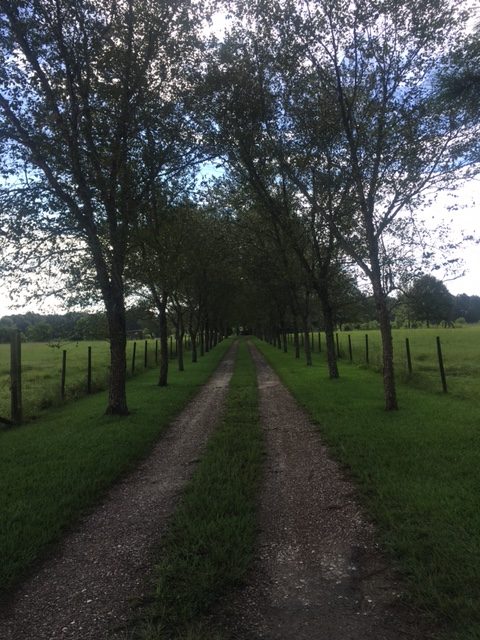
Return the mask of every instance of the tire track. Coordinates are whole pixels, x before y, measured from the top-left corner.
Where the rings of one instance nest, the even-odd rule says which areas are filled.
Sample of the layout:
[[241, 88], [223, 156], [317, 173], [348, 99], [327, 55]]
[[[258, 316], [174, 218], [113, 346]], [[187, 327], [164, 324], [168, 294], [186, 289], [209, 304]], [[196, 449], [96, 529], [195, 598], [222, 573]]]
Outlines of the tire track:
[[112, 488], [101, 505], [81, 521], [74, 531], [66, 536], [59, 545], [53, 557], [44, 562], [40, 570], [20, 587], [10, 603], [0, 611], [0, 639], [5, 640], [100, 640], [109, 637], [112, 629], [121, 627], [128, 619], [132, 600], [141, 598], [154, 560], [153, 553], [176, 505], [181, 491], [193, 473], [196, 461], [201, 454], [214, 427], [221, 417], [234, 364], [237, 347], [234, 343], [209, 381], [173, 422], [147, 458], [130, 474]]

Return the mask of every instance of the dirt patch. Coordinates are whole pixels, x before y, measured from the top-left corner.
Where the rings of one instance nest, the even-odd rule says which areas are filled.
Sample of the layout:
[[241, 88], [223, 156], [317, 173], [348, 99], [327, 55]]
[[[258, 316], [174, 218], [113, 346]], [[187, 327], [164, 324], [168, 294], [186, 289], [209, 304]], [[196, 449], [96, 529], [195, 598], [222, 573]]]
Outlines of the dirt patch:
[[419, 625], [413, 613], [400, 606], [401, 584], [376, 544], [374, 528], [359, 507], [354, 487], [331, 458], [320, 440], [318, 431], [259, 353], [251, 350], [257, 367], [261, 417], [265, 432], [267, 453], [265, 474], [259, 509], [260, 532], [254, 565], [244, 587], [231, 602], [224, 605], [221, 625], [230, 637], [246, 640], [262, 639], [275, 640], [377, 640], [424, 639], [430, 637]]
[[5, 640], [100, 640], [108, 637], [111, 630], [123, 625], [129, 616], [129, 602], [143, 596], [147, 577], [152, 566], [153, 552], [177, 503], [179, 495], [189, 478], [214, 426], [220, 418], [233, 368], [235, 352], [235, 346], [227, 354], [210, 380], [173, 423], [144, 462], [110, 491], [103, 503], [63, 540], [54, 556], [47, 561], [37, 573], [20, 588], [8, 606], [0, 611], [0, 639]]

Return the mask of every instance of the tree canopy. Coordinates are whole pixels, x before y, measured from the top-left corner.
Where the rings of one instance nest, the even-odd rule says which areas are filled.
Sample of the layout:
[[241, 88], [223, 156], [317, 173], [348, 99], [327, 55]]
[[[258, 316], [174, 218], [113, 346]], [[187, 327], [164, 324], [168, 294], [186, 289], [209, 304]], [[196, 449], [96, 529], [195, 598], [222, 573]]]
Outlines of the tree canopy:
[[[430, 290], [436, 304], [448, 298], [437, 282], [424, 276], [411, 285], [431, 256], [417, 211], [435, 192], [473, 174], [479, 135], [475, 69], [479, 35], [465, 36], [463, 5], [451, 0], [383, 0], [269, 1], [213, 3], [207, 10], [226, 10], [229, 16], [222, 35], [209, 31], [206, 5], [188, 0], [160, 3], [153, 0], [98, 1], [50, 0], [0, 0], [0, 148], [3, 178], [0, 187], [1, 274], [15, 277], [20, 289], [34, 276], [56, 276], [55, 289], [71, 295], [78, 303], [99, 299], [104, 305], [111, 350], [111, 376], [107, 413], [128, 413], [125, 389], [127, 305], [140, 300], [156, 316], [162, 344], [160, 384], [167, 384], [166, 339], [167, 323], [208, 350], [211, 335], [241, 324], [285, 344], [286, 332], [303, 333], [307, 365], [309, 360], [309, 331], [314, 325], [325, 330], [330, 378], [338, 376], [333, 332], [350, 305], [357, 308], [368, 298], [357, 288], [360, 281], [373, 302], [382, 337], [385, 408], [396, 409], [390, 297], [401, 286], [413, 300], [422, 298], [416, 289]], [[419, 311], [414, 312], [432, 323], [447, 311]]]

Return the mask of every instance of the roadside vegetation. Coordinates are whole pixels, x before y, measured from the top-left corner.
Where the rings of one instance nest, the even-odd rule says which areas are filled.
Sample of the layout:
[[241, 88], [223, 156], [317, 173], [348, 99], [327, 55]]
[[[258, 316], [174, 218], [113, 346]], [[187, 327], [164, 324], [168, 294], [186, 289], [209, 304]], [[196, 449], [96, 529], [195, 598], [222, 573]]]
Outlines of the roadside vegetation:
[[384, 548], [394, 557], [405, 578], [411, 601], [427, 613], [434, 624], [440, 623], [446, 630], [442, 638], [450, 640], [469, 640], [480, 637], [480, 544], [478, 534], [480, 527], [480, 500], [478, 490], [478, 469], [480, 465], [480, 407], [473, 401], [415, 389], [404, 384], [399, 385], [401, 410], [387, 413], [381, 405], [381, 375], [356, 365], [343, 365], [341, 379], [328, 380], [326, 365], [317, 357], [313, 367], [305, 367], [303, 361], [259, 341], [258, 346], [300, 403], [309, 411], [336, 458], [343, 463], [356, 481], [365, 506], [377, 524]]
[[214, 603], [241, 582], [252, 560], [256, 529], [256, 496], [260, 481], [263, 453], [263, 442], [258, 416], [254, 365], [244, 342], [241, 342], [227, 400], [224, 417], [215, 431], [175, 514], [158, 553], [159, 563], [155, 570], [153, 603], [144, 614], [144, 621], [137, 624], [135, 637], [150, 640], [215, 638], [217, 633], [203, 622], [203, 617]]
[[172, 369], [170, 385], [160, 389], [157, 384], [158, 372], [152, 370], [129, 381], [129, 392], [131, 399], [131, 415], [122, 418], [102, 415], [106, 397], [102, 392], [79, 400], [75, 404], [53, 409], [36, 421], [24, 427], [6, 430], [0, 433], [0, 571], [0, 593], [5, 596], [30, 568], [85, 510], [95, 504], [108, 487], [124, 473], [133, 468], [201, 385], [207, 380], [230, 345], [231, 340], [225, 340], [198, 362], [181, 373]]

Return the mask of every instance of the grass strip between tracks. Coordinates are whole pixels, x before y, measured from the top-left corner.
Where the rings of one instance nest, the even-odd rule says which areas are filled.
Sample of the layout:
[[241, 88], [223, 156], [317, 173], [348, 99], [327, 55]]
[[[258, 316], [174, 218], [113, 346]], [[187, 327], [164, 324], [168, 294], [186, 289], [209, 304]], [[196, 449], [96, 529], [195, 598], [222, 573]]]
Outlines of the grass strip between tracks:
[[384, 412], [381, 375], [340, 361], [341, 377], [337, 380], [328, 380], [325, 363], [315, 359], [313, 367], [306, 367], [303, 359], [295, 360], [293, 352], [286, 354], [257, 340], [257, 345], [299, 402], [320, 426], [321, 433], [336, 458], [348, 467], [360, 490], [364, 503], [377, 524], [383, 545], [392, 554], [406, 578], [412, 601], [429, 614], [435, 628], [438, 622], [446, 631], [438, 636], [450, 640], [472, 640], [480, 638], [480, 498], [478, 472], [480, 468], [480, 410], [477, 403], [438, 393], [426, 392], [398, 384], [399, 411]]
[[185, 372], [181, 373], [175, 370], [175, 362], [171, 363], [168, 388], [157, 387], [158, 371], [150, 371], [131, 380], [126, 389], [131, 414], [127, 417], [103, 416], [106, 403], [106, 393], [96, 394], [47, 412], [39, 419], [21, 427], [2, 431], [0, 437], [0, 594], [4, 598], [32, 566], [77, 518], [99, 500], [106, 490], [120, 475], [129, 470], [146, 454], [177, 413], [183, 408], [201, 384], [205, 383], [217, 366], [232, 340], [225, 340], [193, 366], [187, 363]]
[[256, 498], [260, 482], [264, 447], [259, 421], [255, 369], [245, 343], [241, 342], [228, 394], [224, 416], [210, 439], [205, 452], [185, 493], [162, 544], [159, 555], [161, 559], [156, 569], [154, 603], [147, 613], [152, 618], [139, 633], [142, 638], [155, 639], [174, 638], [183, 640], [204, 638], [210, 640], [217, 637], [216, 632], [201, 623], [202, 617], [218, 599], [241, 582], [252, 560], [256, 531]]

